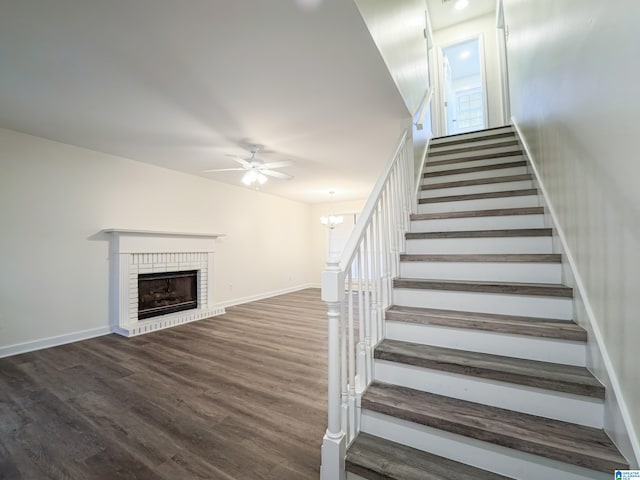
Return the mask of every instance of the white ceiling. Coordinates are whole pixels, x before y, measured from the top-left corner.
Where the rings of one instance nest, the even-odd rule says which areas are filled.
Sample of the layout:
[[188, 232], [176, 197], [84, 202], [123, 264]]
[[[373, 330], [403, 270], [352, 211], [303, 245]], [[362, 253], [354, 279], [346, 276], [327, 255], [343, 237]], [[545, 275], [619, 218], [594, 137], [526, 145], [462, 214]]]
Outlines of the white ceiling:
[[143, 0], [111, 1], [57, 0], [53, 2], [0, 0], [0, 126], [240, 186], [241, 172], [206, 174], [202, 170], [237, 166], [228, 155], [246, 156], [245, 148], [251, 143], [265, 144], [264, 161], [294, 160], [296, 165], [281, 170], [296, 177], [290, 181], [270, 180], [261, 190], [307, 203], [328, 201], [328, 190], [336, 190], [335, 201], [366, 198], [384, 163], [401, 125], [407, 121], [407, 110], [352, 1], [337, 0]]
[[459, 11], [454, 8], [455, 0], [446, 0], [444, 3], [443, 0], [426, 0], [432, 27], [434, 31], [454, 25], [489, 13], [495, 12], [496, 6], [496, 0], [469, 0], [469, 4], [467, 8]]

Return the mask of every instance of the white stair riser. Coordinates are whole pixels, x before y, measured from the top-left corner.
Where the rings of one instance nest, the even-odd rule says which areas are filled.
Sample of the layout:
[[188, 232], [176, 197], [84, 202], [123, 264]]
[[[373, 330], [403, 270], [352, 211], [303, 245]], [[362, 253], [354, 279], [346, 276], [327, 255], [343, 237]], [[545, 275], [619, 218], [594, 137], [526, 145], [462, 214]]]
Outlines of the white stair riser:
[[514, 196], [498, 198], [492, 198], [468, 200], [439, 202], [433, 203], [419, 204], [418, 209], [418, 213], [439, 213], [454, 212], [478, 210], [512, 208], [539, 207], [539, 199], [537, 195], [523, 195], [521, 196]]
[[544, 237], [504, 237], [482, 238], [445, 238], [423, 239], [411, 239], [406, 241], [405, 253], [410, 254], [513, 254], [551, 254], [553, 248], [551, 236]]
[[504, 191], [530, 189], [534, 188], [532, 180], [520, 181], [475, 185], [428, 190], [421, 191], [420, 198], [430, 198], [453, 195], [460, 195]]
[[485, 147], [490, 148], [497, 144], [508, 142], [512, 142], [516, 140], [515, 135], [510, 137], [505, 137], [489, 139], [482, 139], [482, 137], [475, 141], [470, 142], [448, 145], [443, 146], [433, 145], [429, 147], [429, 153], [434, 152], [442, 152], [454, 150], [462, 148], [478, 148], [482, 149]]
[[519, 412], [587, 426], [595, 428], [603, 428], [604, 403], [600, 400], [541, 389], [457, 374], [381, 360], [375, 360], [375, 379], [379, 381], [445, 396]]
[[519, 263], [497, 262], [493, 263], [485, 262], [430, 262], [408, 261], [400, 263], [400, 276], [404, 278], [417, 278], [451, 280], [512, 282], [537, 283], [561, 283], [561, 263]]
[[512, 478], [525, 480], [611, 480], [612, 473], [597, 472], [558, 461], [485, 442], [399, 419], [363, 409], [362, 418], [362, 431], [374, 435], [408, 446], [425, 451], [486, 470], [501, 474]]
[[367, 479], [351, 472], [347, 472], [346, 480], [367, 480]]
[[465, 173], [455, 173], [438, 176], [431, 176], [423, 177], [422, 185], [429, 185], [453, 181], [472, 180], [470, 179], [490, 178], [500, 176], [517, 175], [530, 173], [525, 165], [520, 167], [512, 167]]
[[584, 342], [555, 339], [458, 328], [451, 328], [439, 326], [387, 320], [386, 325], [386, 338], [390, 339], [454, 349], [548, 362], [586, 367], [586, 347]]
[[505, 147], [499, 147], [487, 148], [479, 150], [468, 150], [470, 151], [448, 153], [440, 155], [430, 155], [427, 159], [427, 168], [430, 162], [437, 162], [443, 160], [456, 160], [460, 159], [465, 160], [477, 157], [479, 156], [494, 155], [517, 156], [522, 155], [522, 151], [516, 146], [509, 146]]
[[524, 160], [522, 155], [515, 154], [508, 157], [501, 157], [477, 160], [466, 160], [462, 162], [458, 162], [449, 164], [437, 165], [430, 165], [429, 162], [436, 162], [442, 160], [447, 160], [447, 158], [435, 157], [436, 158], [426, 160], [425, 173], [429, 174], [429, 173], [449, 170], [475, 167], [491, 165], [497, 165]]
[[513, 128], [509, 126], [505, 126], [504, 128], [499, 128], [489, 131], [481, 131], [471, 132], [454, 136], [444, 137], [432, 139], [430, 142], [430, 146], [436, 146], [442, 143], [446, 143], [457, 140], [482, 139], [487, 136], [506, 133], [513, 133]]
[[557, 297], [533, 296], [506, 294], [463, 292], [438, 290], [394, 288], [393, 293], [394, 304], [404, 306], [450, 310], [536, 317], [541, 318], [568, 320], [573, 319], [573, 306], [571, 298]]
[[544, 220], [544, 215], [504, 215], [502, 216], [454, 218], [446, 219], [420, 220], [412, 221], [410, 225], [410, 231], [414, 233], [427, 232], [458, 231], [466, 231], [498, 229], [516, 229], [539, 228], [545, 227]]

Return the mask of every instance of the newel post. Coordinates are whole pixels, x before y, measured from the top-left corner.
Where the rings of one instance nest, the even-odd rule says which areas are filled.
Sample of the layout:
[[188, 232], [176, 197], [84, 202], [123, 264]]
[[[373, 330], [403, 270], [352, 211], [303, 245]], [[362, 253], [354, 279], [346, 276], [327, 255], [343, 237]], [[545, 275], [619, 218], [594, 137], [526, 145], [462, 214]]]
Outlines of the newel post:
[[341, 304], [345, 295], [344, 275], [340, 268], [339, 259], [331, 255], [327, 261], [326, 268], [322, 275], [322, 300], [327, 304], [328, 312], [328, 426], [323, 439], [321, 459], [321, 480], [346, 480], [345, 463], [346, 438], [341, 426], [341, 369], [340, 346], [340, 326]]

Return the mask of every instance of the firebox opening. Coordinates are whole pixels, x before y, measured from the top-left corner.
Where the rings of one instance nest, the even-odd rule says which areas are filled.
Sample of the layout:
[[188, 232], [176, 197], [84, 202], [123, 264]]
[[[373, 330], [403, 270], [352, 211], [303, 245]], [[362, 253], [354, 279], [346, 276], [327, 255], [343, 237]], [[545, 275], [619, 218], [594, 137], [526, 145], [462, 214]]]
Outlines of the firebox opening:
[[140, 320], [176, 312], [197, 308], [197, 270], [190, 271], [168, 272], [145, 274], [138, 275], [138, 319]]

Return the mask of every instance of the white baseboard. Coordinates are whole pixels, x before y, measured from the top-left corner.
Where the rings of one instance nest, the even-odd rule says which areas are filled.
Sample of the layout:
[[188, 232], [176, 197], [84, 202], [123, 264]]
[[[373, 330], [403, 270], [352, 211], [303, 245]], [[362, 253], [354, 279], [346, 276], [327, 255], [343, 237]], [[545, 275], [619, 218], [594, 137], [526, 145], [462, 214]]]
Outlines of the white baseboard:
[[92, 338], [113, 333], [111, 326], [105, 326], [86, 330], [36, 340], [7, 346], [0, 347], [0, 358], [2, 358], [38, 350], [62, 345]]
[[295, 292], [309, 288], [320, 288], [319, 284], [307, 283], [309, 284], [305, 284], [278, 290], [271, 291], [258, 294], [225, 301], [216, 304], [216, 307], [224, 308], [247, 303], [285, 294]]
[[[640, 443], [637, 434], [634, 430], [628, 408], [624, 399], [620, 385], [608, 352], [594, 311], [590, 303], [586, 288], [577, 268], [577, 264], [570, 249], [563, 230], [560, 225], [557, 215], [541, 177], [535, 159], [516, 119], [512, 117], [512, 123], [516, 130], [521, 143], [525, 151], [543, 197], [548, 211], [553, 221], [553, 225], [556, 231], [562, 247], [564, 255], [569, 265], [575, 285], [582, 300], [587, 317], [587, 321], [595, 338], [595, 342], [610, 382], [607, 386], [612, 388], [615, 400], [614, 402], [607, 402], [606, 408], [610, 405], [617, 405], [624, 424], [630, 445], [636, 460], [628, 459], [631, 464], [640, 462]], [[616, 440], [615, 435], [613, 439], [618, 444], [620, 439]]]

